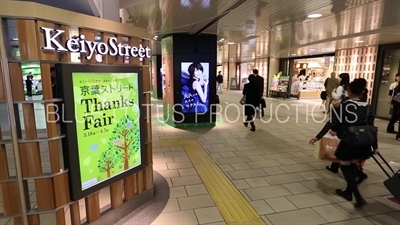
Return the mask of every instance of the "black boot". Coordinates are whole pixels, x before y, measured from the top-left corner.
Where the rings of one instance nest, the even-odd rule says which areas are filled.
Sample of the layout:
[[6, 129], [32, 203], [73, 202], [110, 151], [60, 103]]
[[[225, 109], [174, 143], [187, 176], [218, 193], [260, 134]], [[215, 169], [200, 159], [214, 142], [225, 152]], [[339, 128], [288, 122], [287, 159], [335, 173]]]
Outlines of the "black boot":
[[256, 129], [254, 122], [250, 122], [251, 127], [250, 131], [253, 131], [253, 133]]
[[361, 170], [363, 169], [358, 167], [357, 170], [357, 178], [356, 182], [357, 184], [361, 184], [364, 180], [368, 178], [368, 176]]
[[396, 136], [396, 140], [400, 140], [400, 131]]
[[247, 127], [248, 127], [248, 122], [244, 122], [244, 126]]

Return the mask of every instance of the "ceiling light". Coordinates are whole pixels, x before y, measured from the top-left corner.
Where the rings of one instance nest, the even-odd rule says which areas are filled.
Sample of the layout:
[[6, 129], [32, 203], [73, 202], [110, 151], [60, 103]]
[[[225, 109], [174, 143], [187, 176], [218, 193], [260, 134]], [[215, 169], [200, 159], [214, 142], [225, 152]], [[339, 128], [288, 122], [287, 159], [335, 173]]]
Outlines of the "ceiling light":
[[218, 41], [224, 41], [224, 38], [222, 38]]
[[316, 13], [318, 14], [312, 14], [308, 15], [308, 18], [317, 18], [322, 17], [322, 14]]
[[293, 54], [295, 53], [291, 54], [292, 56], [296, 56], [298, 54]]
[[363, 43], [365, 41], [361, 40], [359, 40], [354, 42], [358, 43]]
[[232, 45], [236, 43], [233, 42], [228, 42], [228, 45]]

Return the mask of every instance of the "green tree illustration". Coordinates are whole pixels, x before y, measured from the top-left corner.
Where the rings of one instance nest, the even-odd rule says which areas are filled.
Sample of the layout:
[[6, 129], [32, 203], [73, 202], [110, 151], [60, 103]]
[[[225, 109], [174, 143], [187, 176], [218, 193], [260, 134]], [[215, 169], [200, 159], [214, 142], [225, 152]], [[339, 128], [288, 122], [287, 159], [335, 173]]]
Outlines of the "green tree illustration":
[[111, 169], [113, 169], [118, 162], [119, 159], [118, 156], [115, 151], [112, 150], [114, 149], [109, 149], [105, 151], [104, 151], [99, 158], [98, 163], [98, 167], [99, 171], [103, 173], [106, 172], [107, 174], [107, 178], [111, 176]]
[[137, 124], [134, 119], [129, 116], [124, 116], [119, 121], [112, 132], [109, 143], [109, 148], [114, 150], [118, 156], [120, 161], [124, 163], [124, 170], [129, 169], [129, 160], [133, 155], [135, 153], [139, 150], [139, 128]]

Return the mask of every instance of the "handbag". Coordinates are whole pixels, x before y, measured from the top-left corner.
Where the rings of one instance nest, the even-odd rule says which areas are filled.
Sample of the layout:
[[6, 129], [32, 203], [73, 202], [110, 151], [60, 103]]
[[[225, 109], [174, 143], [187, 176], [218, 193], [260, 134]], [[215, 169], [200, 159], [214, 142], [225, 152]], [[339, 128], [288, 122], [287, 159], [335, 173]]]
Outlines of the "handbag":
[[377, 127], [376, 127], [372, 125], [368, 125], [369, 111], [367, 108], [367, 112], [366, 116], [365, 121], [364, 120], [365, 125], [362, 125], [350, 126], [347, 128], [346, 143], [352, 145], [352, 146], [365, 145], [372, 145], [376, 144], [378, 140], [377, 131]]
[[245, 95], [240, 99], [239, 103], [242, 105], [245, 105], [246, 103], [246, 95]]
[[397, 94], [393, 96], [392, 100], [397, 101], [395, 102], [400, 103], [400, 92], [397, 93]]

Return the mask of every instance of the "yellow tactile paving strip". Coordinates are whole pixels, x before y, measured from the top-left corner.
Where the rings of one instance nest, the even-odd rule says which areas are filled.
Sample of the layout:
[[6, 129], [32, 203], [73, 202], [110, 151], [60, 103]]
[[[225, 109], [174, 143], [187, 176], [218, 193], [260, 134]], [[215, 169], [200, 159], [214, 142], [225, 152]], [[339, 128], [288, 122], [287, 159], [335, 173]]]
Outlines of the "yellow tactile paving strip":
[[199, 175], [214, 201], [225, 221], [229, 225], [245, 225], [249, 224], [260, 225], [265, 225], [265, 223], [250, 204], [239, 191], [226, 176], [223, 172], [197, 141], [198, 140], [191, 140], [185, 139], [187, 140], [153, 141], [153, 147], [163, 147], [182, 146], [190, 159]]

